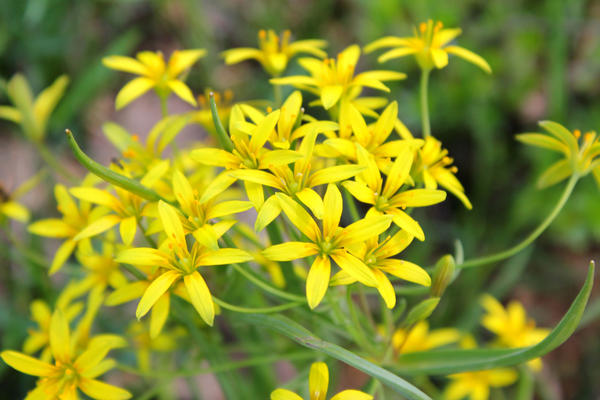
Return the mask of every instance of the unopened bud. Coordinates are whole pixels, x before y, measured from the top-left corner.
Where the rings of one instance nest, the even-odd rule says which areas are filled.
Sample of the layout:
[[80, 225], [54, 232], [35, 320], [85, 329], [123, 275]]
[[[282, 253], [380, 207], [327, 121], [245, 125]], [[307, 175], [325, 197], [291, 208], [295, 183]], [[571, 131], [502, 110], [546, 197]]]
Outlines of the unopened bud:
[[454, 258], [450, 255], [446, 255], [441, 258], [437, 262], [432, 275], [432, 284], [430, 288], [430, 292], [432, 296], [437, 297], [441, 297], [447, 287], [452, 281], [455, 269], [455, 263]]
[[410, 326], [429, 317], [435, 309], [440, 301], [440, 297], [433, 297], [422, 301], [413, 307], [408, 314], [403, 324], [405, 326]]

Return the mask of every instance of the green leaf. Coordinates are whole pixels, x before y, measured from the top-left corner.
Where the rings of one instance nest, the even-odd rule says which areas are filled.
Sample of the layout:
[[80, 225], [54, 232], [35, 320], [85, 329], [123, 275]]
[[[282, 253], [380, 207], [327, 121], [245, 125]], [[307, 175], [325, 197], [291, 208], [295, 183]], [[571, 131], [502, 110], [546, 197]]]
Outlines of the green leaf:
[[393, 367], [394, 371], [400, 374], [419, 375], [444, 375], [467, 371], [484, 370], [521, 364], [535, 358], [543, 356], [553, 350], [566, 341], [575, 330], [582, 316], [593, 286], [594, 270], [594, 261], [590, 265], [586, 280], [580, 292], [563, 318], [544, 340], [534, 346], [514, 349], [480, 349], [458, 350], [439, 350], [424, 352], [418, 352], [401, 355]]
[[236, 320], [257, 325], [260, 327], [266, 327], [281, 333], [302, 345], [328, 355], [353, 367], [363, 372], [380, 381], [391, 389], [411, 400], [415, 400], [430, 399], [430, 397], [408, 382], [385, 369], [376, 365], [353, 353], [337, 345], [322, 340], [300, 325], [288, 318], [280, 315], [272, 316], [258, 314], [238, 315]]

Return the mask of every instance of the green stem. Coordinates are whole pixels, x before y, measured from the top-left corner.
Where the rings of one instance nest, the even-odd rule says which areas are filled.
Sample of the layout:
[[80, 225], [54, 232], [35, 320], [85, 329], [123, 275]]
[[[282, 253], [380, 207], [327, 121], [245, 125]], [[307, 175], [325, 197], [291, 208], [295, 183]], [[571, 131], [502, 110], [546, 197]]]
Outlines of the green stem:
[[431, 135], [431, 131], [429, 115], [428, 100], [428, 85], [429, 75], [431, 70], [427, 69], [422, 69], [421, 77], [420, 82], [420, 103], [422, 122], [422, 129], [423, 137], [427, 137]]
[[161, 110], [161, 114], [163, 118], [167, 117], [168, 115], [167, 96], [161, 96], [159, 95]]
[[359, 329], [355, 326], [358, 322], [354, 311], [350, 304], [348, 305], [353, 322], [352, 324], [344, 314], [340, 306], [340, 297], [333, 295], [332, 291], [329, 291], [328, 296], [328, 303], [330, 306], [338, 323], [343, 324], [352, 337], [355, 343], [361, 348], [371, 350], [371, 346], [368, 344], [367, 339], [361, 329]]
[[559, 200], [549, 215], [543, 220], [541, 224], [522, 241], [516, 245], [506, 250], [490, 255], [465, 261], [462, 264], [455, 266], [460, 269], [465, 268], [469, 268], [496, 262], [510, 257], [522, 250], [530, 244], [542, 234], [545, 230], [554, 220], [563, 208], [570, 196], [579, 178], [578, 174], [573, 174], [569, 180]]
[[344, 199], [348, 207], [348, 210], [353, 221], [354, 222], [355, 222], [361, 219], [354, 199], [348, 190], [344, 188], [343, 193]]
[[42, 142], [37, 141], [33, 140], [33, 143], [39, 153], [46, 164], [57, 173], [64, 178], [71, 184], [76, 184], [79, 180], [65, 168], [63, 166], [46, 147]]
[[250, 313], [248, 314], [257, 313], [264, 314], [277, 312], [282, 311], [299, 306], [303, 305], [305, 302], [292, 302], [270, 307], [250, 308], [233, 305], [213, 296], [213, 301], [221, 307], [230, 311], [241, 313]]
[[282, 102], [282, 97], [281, 86], [279, 85], [273, 85], [274, 97], [274, 108], [278, 108], [281, 106]]
[[234, 145], [222, 124], [222, 122], [218, 114], [218, 110], [216, 104], [213, 91], [209, 93], [209, 101], [213, 122], [217, 134], [217, 138], [222, 148], [231, 153], [234, 149]]

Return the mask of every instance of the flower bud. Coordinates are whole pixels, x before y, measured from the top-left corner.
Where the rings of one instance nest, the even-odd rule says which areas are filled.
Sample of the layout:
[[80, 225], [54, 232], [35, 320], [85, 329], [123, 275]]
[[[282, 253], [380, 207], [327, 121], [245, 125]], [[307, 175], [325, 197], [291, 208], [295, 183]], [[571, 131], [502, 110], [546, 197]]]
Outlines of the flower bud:
[[447, 287], [451, 282], [454, 274], [455, 268], [455, 263], [454, 258], [450, 255], [446, 255], [441, 258], [437, 262], [434, 270], [432, 276], [432, 284], [430, 288], [430, 292], [432, 296], [437, 297], [441, 297]]

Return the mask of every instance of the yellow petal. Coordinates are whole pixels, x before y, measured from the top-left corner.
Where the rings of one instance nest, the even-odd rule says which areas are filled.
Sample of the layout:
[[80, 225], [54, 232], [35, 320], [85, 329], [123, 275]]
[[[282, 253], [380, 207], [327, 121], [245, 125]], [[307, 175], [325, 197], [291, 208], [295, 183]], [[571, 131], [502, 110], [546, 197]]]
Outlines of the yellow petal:
[[152, 187], [166, 174], [169, 169], [170, 164], [170, 160], [161, 160], [163, 161], [156, 162], [142, 178], [140, 181], [141, 184], [147, 187]]
[[329, 184], [326, 191], [323, 202], [324, 207], [323, 224], [323, 235], [325, 240], [328, 240], [333, 237], [339, 225], [343, 207], [343, 202], [341, 194], [339, 190], [335, 184]]
[[170, 297], [169, 293], [165, 293], [158, 299], [152, 308], [150, 323], [150, 328], [149, 333], [151, 339], [155, 339], [160, 333], [167, 319], [169, 313], [170, 305]]
[[301, 153], [293, 150], [270, 150], [260, 157], [259, 164], [259, 168], [268, 168], [272, 166], [284, 165], [292, 163], [304, 157]]
[[107, 191], [92, 187], [76, 187], [69, 190], [69, 191], [73, 196], [77, 198], [91, 203], [105, 206], [111, 209], [116, 212], [122, 211], [121, 202], [114, 196]]
[[192, 105], [195, 106], [197, 105], [196, 101], [192, 92], [186, 84], [179, 80], [172, 79], [167, 82], [167, 86], [179, 97], [183, 100]]
[[376, 287], [378, 291], [384, 300], [386, 305], [389, 309], [393, 309], [396, 303], [396, 298], [395, 291], [393, 286], [385, 274], [378, 269], [372, 269], [373, 272], [378, 282]]
[[253, 204], [256, 209], [260, 209], [264, 202], [264, 191], [262, 185], [251, 182], [245, 181], [244, 186], [249, 201]]
[[277, 389], [272, 392], [270, 396], [270, 400], [304, 400], [300, 396], [286, 389]]
[[404, 230], [400, 230], [375, 251], [374, 254], [379, 258], [388, 258], [393, 256], [403, 251], [413, 240], [414, 236]]
[[412, 235], [423, 242], [425, 239], [424, 233], [419, 223], [411, 217], [406, 213], [396, 208], [392, 208], [386, 211], [393, 216], [393, 221], [396, 225], [405, 230]]
[[211, 219], [229, 215], [243, 212], [253, 207], [252, 203], [246, 201], [234, 200], [219, 203], [211, 207], [210, 208], [207, 213], [206, 218]]
[[201, 317], [209, 326], [213, 325], [215, 312], [213, 300], [209, 290], [202, 276], [195, 270], [193, 273], [185, 276], [184, 281], [187, 292], [189, 294], [192, 304]]
[[404, 280], [428, 287], [431, 285], [431, 278], [425, 270], [416, 264], [407, 261], [396, 259], [387, 259], [379, 262], [378, 267], [383, 271]]
[[311, 365], [309, 376], [309, 394], [311, 400], [325, 400], [327, 394], [329, 379], [329, 373], [328, 368], [326, 364], [322, 362], [316, 362]]
[[343, 86], [339, 85], [330, 85], [321, 88], [321, 92], [320, 97], [323, 107], [327, 110], [337, 103], [341, 96], [343, 92]]
[[25, 207], [18, 203], [14, 201], [8, 201], [0, 204], [0, 213], [1, 213], [15, 220], [23, 222], [27, 222], [30, 216], [29, 211]]
[[[319, 305], [325, 294], [329, 285], [331, 270], [330, 260], [329, 257], [318, 256], [310, 267], [306, 282], [306, 296], [310, 308], [313, 309]], [[314, 392], [311, 388], [311, 393], [315, 393]], [[326, 393], [322, 393], [323, 397]], [[310, 381], [312, 384], [312, 379]]]
[[200, 245], [209, 249], [213, 249], [214, 250], [218, 249], [218, 237], [212, 225], [208, 224], [204, 224], [204, 225], [197, 229], [192, 232], [192, 234], [196, 240]]
[[388, 198], [394, 195], [402, 186], [408, 178], [413, 161], [413, 151], [406, 146], [397, 156], [388, 174], [386, 182], [383, 189], [383, 195]]
[[377, 235], [385, 231], [390, 225], [392, 221], [392, 217], [385, 215], [375, 216], [365, 218], [355, 222], [343, 229], [343, 231], [338, 238], [341, 245], [345, 246], [362, 241]]
[[122, 400], [131, 398], [132, 396], [129, 392], [121, 388], [94, 379], [82, 378], [78, 384], [79, 388], [87, 395], [94, 399], [101, 400]]
[[360, 173], [360, 177], [374, 192], [381, 193], [382, 180], [380, 172], [373, 155], [369, 153], [360, 144], [355, 143], [358, 163], [366, 167], [366, 170]]
[[110, 56], [102, 58], [102, 63], [107, 67], [112, 69], [131, 73], [139, 75], [148, 75], [148, 70], [143, 64], [136, 60], [130, 57], [127, 57], [115, 55], [114, 56]]
[[174, 207], [159, 199], [158, 208], [158, 212], [166, 234], [167, 238], [174, 241], [175, 245], [187, 248], [184, 230], [178, 214]]
[[61, 238], [73, 236], [76, 232], [74, 228], [67, 224], [61, 219], [55, 219], [44, 219], [33, 223], [28, 226], [28, 229], [31, 233], [42, 236], [56, 238]]
[[227, 50], [221, 53], [224, 58], [227, 65], [236, 64], [242, 61], [250, 59], [254, 59], [261, 60], [262, 54], [258, 49], [250, 48], [236, 48]]
[[373, 191], [368, 187], [364, 184], [359, 182], [353, 181], [348, 181], [341, 183], [352, 195], [354, 197], [359, 201], [363, 203], [371, 204], [375, 204], [375, 196]]
[[259, 122], [254, 131], [250, 140], [249, 147], [252, 152], [256, 153], [262, 148], [273, 131], [274, 130], [280, 115], [280, 110], [275, 110], [266, 116], [263, 120]]
[[363, 392], [357, 390], [347, 389], [349, 390], [344, 390], [333, 396], [330, 400], [372, 400], [373, 396]]
[[166, 68], [163, 55], [161, 52], [141, 51], [136, 54], [136, 58], [146, 66], [150, 71], [152, 75], [157, 76], [161, 75], [165, 72], [165, 68]]
[[111, 228], [120, 222], [122, 219], [119, 215], [107, 215], [96, 220], [87, 226], [72, 239], [76, 241], [94, 236], [104, 232]]
[[318, 250], [317, 246], [314, 243], [298, 242], [290, 242], [273, 245], [267, 248], [262, 251], [263, 256], [270, 260], [277, 261], [289, 261], [306, 257], [317, 254]]
[[136, 312], [136, 318], [139, 320], [147, 313], [163, 294], [168, 290], [175, 281], [181, 277], [181, 273], [174, 271], [167, 271], [158, 277], [148, 286], [137, 307]]
[[538, 178], [537, 183], [538, 188], [542, 189], [551, 186], [564, 180], [568, 178], [573, 172], [570, 160], [564, 159], [555, 163], [546, 169], [542, 175]]
[[379, 63], [383, 63], [392, 59], [398, 58], [417, 53], [418, 51], [416, 48], [406, 47], [395, 48], [384, 53], [377, 59]]
[[49, 275], [53, 274], [58, 271], [70, 256], [73, 252], [77, 243], [73, 240], [67, 240], [58, 248], [56, 252], [49, 270]]
[[276, 195], [279, 201], [280, 206], [286, 215], [295, 226], [311, 240], [316, 243], [320, 235], [320, 231], [314, 220], [303, 207], [288, 196], [278, 192]]
[[492, 72], [491, 68], [485, 59], [478, 55], [464, 48], [457, 46], [446, 46], [443, 50], [448, 53], [456, 55], [476, 65], [488, 73]]
[[284, 190], [284, 187], [280, 180], [273, 174], [265, 171], [260, 170], [248, 169], [239, 169], [229, 173], [232, 177], [246, 181], [252, 182], [257, 184], [264, 185], [282, 190]]
[[8, 120], [18, 124], [22, 122], [22, 116], [21, 112], [17, 109], [13, 107], [7, 106], [0, 106], [0, 118]]
[[115, 261], [119, 263], [125, 263], [134, 265], [151, 266], [163, 266], [168, 265], [168, 260], [164, 254], [158, 250], [153, 248], [133, 248], [121, 251], [118, 255]]
[[199, 202], [204, 203], [208, 201], [218, 195], [222, 193], [236, 181], [235, 177], [230, 176], [228, 171], [224, 171], [212, 180], [204, 190], [200, 198]]
[[8, 350], [10, 351], [3, 351], [0, 355], [4, 362], [13, 368], [23, 373], [30, 375], [44, 377], [53, 375], [57, 369], [52, 365], [19, 352]]
[[348, 179], [352, 177], [365, 170], [365, 166], [359, 165], [339, 165], [318, 170], [310, 176], [309, 183], [312, 187], [317, 186], [322, 184], [333, 183]]
[[49, 333], [49, 339], [53, 357], [56, 361], [64, 363], [71, 363], [70, 332], [68, 322], [60, 308], [54, 311], [52, 316]]
[[507, 386], [515, 382], [518, 378], [518, 374], [513, 369], [505, 368], [494, 369], [489, 371], [488, 375], [488, 379], [491, 387], [500, 387]]
[[255, 231], [259, 232], [262, 230], [274, 220], [281, 213], [281, 209], [279, 205], [279, 202], [276, 196], [270, 196], [264, 203], [260, 209], [256, 218], [254, 227]]
[[187, 50], [177, 50], [172, 53], [168, 62], [168, 72], [171, 77], [176, 77], [184, 71], [192, 66], [199, 58], [203, 57], [207, 52], [203, 49], [189, 49]]
[[155, 82], [148, 78], [139, 77], [141, 78], [136, 78], [129, 82], [121, 89], [117, 95], [115, 102], [117, 111], [118, 110], [124, 107], [132, 101], [139, 97], [155, 86]]
[[359, 259], [343, 250], [339, 250], [331, 254], [331, 256], [338, 266], [359, 281], [367, 286], [376, 287], [378, 282], [372, 270]]
[[58, 78], [48, 87], [39, 94], [34, 103], [33, 109], [33, 113], [39, 125], [45, 126], [50, 115], [63, 95], [70, 79], [65, 75], [63, 75]]
[[516, 139], [524, 143], [535, 146], [552, 150], [560, 152], [564, 154], [569, 154], [569, 149], [565, 144], [558, 140], [545, 134], [534, 133], [516, 134]]
[[296, 197], [305, 205], [309, 208], [315, 217], [319, 219], [323, 219], [324, 207], [323, 201], [319, 195], [312, 189], [308, 188], [305, 188], [300, 191], [296, 193]]
[[443, 68], [444, 67], [448, 64], [448, 54], [445, 50], [437, 48], [431, 48], [430, 51], [431, 57], [435, 66], [439, 69]]
[[178, 202], [181, 206], [184, 212], [188, 214], [188, 215], [192, 213], [192, 205], [195, 198], [193, 189], [187, 178], [185, 176], [180, 170], [176, 169], [173, 173], [172, 183], [173, 189], [173, 193]]
[[137, 221], [135, 216], [131, 216], [126, 218], [121, 221], [120, 226], [120, 235], [122, 240], [125, 245], [130, 246], [134, 239], [136, 233], [136, 229]]
[[244, 262], [249, 261], [253, 259], [252, 255], [245, 251], [240, 249], [228, 248], [223, 248], [216, 250], [208, 251], [198, 257], [196, 266], [223, 265]]
[[392, 206], [404, 208], [409, 207], [419, 207], [428, 206], [442, 202], [446, 199], [446, 194], [443, 190], [421, 189], [413, 189], [401, 192], [390, 199], [390, 205]]
[[407, 45], [411, 43], [410, 39], [401, 37], [391, 36], [387, 36], [376, 40], [370, 43], [366, 46], [364, 48], [365, 53], [370, 53], [381, 48], [390, 47], [394, 47], [403, 46]]

